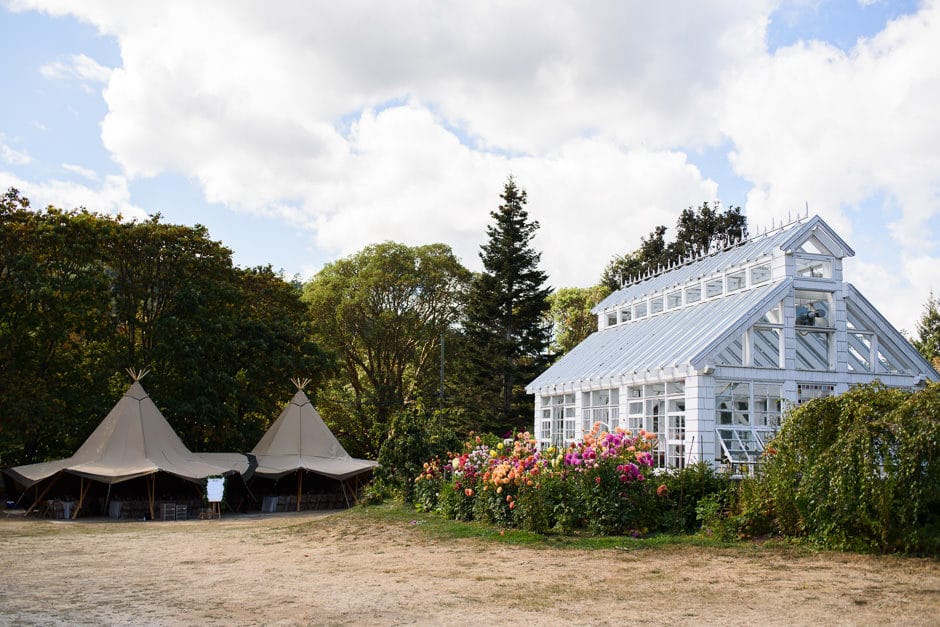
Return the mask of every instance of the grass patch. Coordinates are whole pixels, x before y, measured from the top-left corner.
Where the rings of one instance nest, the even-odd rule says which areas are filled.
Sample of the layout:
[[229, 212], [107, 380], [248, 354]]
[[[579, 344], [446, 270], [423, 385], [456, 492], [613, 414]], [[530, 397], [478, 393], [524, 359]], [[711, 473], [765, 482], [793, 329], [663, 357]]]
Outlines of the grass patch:
[[[752, 543], [727, 542], [700, 535], [675, 535], [659, 534], [647, 537], [613, 536], [594, 536], [586, 534], [537, 533], [509, 528], [503, 529], [484, 523], [447, 520], [438, 514], [418, 512], [400, 503], [384, 503], [380, 505], [354, 508], [340, 515], [351, 519], [394, 525], [411, 526], [424, 535], [437, 539], [474, 539], [537, 548], [559, 548], [589, 550], [648, 550], [684, 546], [709, 547], [741, 547]], [[318, 524], [318, 520], [307, 524]]]

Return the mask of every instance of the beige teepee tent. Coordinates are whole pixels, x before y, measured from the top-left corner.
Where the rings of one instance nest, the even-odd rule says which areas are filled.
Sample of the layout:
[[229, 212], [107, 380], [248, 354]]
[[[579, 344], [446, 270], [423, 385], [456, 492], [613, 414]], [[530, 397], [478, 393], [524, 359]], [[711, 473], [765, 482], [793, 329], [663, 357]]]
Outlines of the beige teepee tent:
[[245, 455], [232, 453], [193, 453], [185, 445], [147, 394], [139, 381], [148, 371], [129, 371], [134, 381], [119, 401], [73, 456], [65, 459], [11, 468], [7, 471], [18, 483], [28, 488], [48, 479], [53, 479], [36, 501], [40, 501], [59, 473], [69, 473], [81, 477], [80, 499], [72, 517], [80, 511], [84, 497], [92, 481], [113, 484], [144, 476], [148, 477], [148, 491], [152, 518], [156, 473], [162, 471], [193, 482], [200, 482], [211, 476], [248, 472], [249, 461]]
[[297, 471], [298, 498], [297, 507], [299, 512], [304, 471], [315, 473], [340, 481], [345, 495], [347, 480], [370, 471], [378, 465], [375, 461], [354, 458], [349, 455], [327, 426], [302, 389], [310, 380], [292, 380], [298, 391], [251, 452], [258, 462], [253, 475], [260, 478], [277, 479]]

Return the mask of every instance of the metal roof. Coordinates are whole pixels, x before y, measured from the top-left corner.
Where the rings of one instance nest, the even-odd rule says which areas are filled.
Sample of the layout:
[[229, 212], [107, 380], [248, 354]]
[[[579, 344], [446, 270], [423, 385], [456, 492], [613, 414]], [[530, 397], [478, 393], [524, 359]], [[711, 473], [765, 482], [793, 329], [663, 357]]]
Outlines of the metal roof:
[[697, 366], [693, 362], [705, 357], [731, 335], [740, 332], [781, 299], [792, 282], [786, 279], [763, 286], [595, 332], [550, 367], [526, 387], [531, 394], [542, 388], [584, 380], [596, 380], [679, 366]]
[[815, 216], [807, 220], [797, 221], [781, 227], [776, 230], [759, 235], [726, 249], [698, 258], [685, 264], [642, 281], [628, 285], [612, 293], [592, 309], [593, 314], [599, 313], [608, 308], [630, 302], [642, 297], [686, 284], [694, 280], [711, 276], [730, 268], [741, 266], [764, 257], [770, 257], [777, 248], [787, 249], [799, 239], [801, 232], [808, 231], [818, 226], [823, 226], [829, 236], [850, 255], [854, 254], [845, 242], [835, 234], [821, 218]]

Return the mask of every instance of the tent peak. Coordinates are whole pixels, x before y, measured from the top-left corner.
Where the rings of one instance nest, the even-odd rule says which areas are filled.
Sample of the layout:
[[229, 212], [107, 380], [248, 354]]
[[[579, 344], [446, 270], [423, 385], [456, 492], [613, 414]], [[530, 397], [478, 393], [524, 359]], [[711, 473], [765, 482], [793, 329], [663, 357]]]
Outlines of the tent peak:
[[308, 378], [301, 379], [299, 378], [292, 378], [291, 381], [299, 391], [303, 391], [305, 387], [312, 381]]
[[144, 369], [136, 370], [132, 368], [127, 368], [126, 371], [131, 377], [134, 382], [138, 382], [146, 376], [151, 370], [145, 368]]

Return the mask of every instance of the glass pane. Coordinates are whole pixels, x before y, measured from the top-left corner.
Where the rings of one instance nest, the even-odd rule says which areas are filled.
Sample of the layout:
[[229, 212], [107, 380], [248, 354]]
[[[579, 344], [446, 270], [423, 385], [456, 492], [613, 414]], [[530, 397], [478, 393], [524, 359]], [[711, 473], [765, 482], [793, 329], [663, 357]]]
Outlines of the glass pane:
[[682, 305], [682, 297], [681, 292], [677, 291], [671, 293], [667, 295], [667, 308], [672, 309], [678, 307]]
[[745, 287], [745, 272], [742, 271], [732, 273], [727, 276], [727, 289], [729, 292], [741, 289]]
[[771, 270], [769, 265], [759, 265], [751, 268], [751, 280], [752, 284], [758, 284], [770, 280], [771, 276]]
[[871, 371], [871, 340], [869, 335], [860, 333], [848, 333], [849, 370], [858, 371]]
[[780, 361], [779, 356], [779, 352], [781, 333], [781, 329], [757, 328], [753, 328], [751, 335], [752, 346], [751, 349], [751, 356], [752, 366], [762, 368], [779, 368]]
[[727, 346], [720, 351], [716, 357], [716, 363], [719, 365], [726, 365], [743, 366], [743, 347], [741, 338], [736, 338]]
[[814, 238], [810, 238], [800, 246], [797, 250], [801, 252], [813, 254], [825, 254], [826, 250], [825, 252], [823, 249]]
[[765, 313], [759, 322], [769, 324], [782, 324], [781, 308], [779, 304], [777, 306]]
[[644, 318], [647, 314], [647, 306], [645, 302], [637, 304], [634, 308], [634, 318]]
[[668, 407], [668, 411], [671, 413], [685, 412], [685, 399], [674, 399], [669, 401]]
[[826, 259], [816, 259], [796, 256], [796, 273], [798, 277], [807, 278], [832, 278], [832, 265], [830, 260]]
[[607, 315], [607, 326], [612, 326], [616, 325], [618, 321], [617, 316], [617, 312], [609, 312]]
[[628, 308], [620, 310], [620, 318], [621, 322], [626, 322], [632, 320], [632, 311]]
[[697, 302], [701, 300], [701, 289], [700, 285], [694, 285], [696, 286], [691, 286], [685, 289], [686, 299], [686, 303], [693, 303]]
[[635, 387], [627, 387], [627, 394], [628, 398], [637, 398], [642, 397], [642, 387], [639, 386]]
[[797, 368], [808, 370], [830, 370], [830, 332], [798, 330], [796, 334], [796, 350]]
[[665, 384], [659, 383], [661, 384], [652, 384], [646, 386], [646, 396], [663, 396], [665, 392]]
[[706, 282], [706, 298], [709, 298], [721, 295], [723, 292], [723, 283], [722, 279], [717, 279]]
[[830, 314], [832, 310], [831, 299], [831, 294], [826, 292], [806, 291], [796, 291], [795, 295], [796, 309], [796, 322], [798, 326], [821, 327], [832, 327], [833, 323]]
[[668, 383], [667, 391], [669, 395], [684, 395], [685, 391], [685, 386], [684, 381], [676, 381]]
[[716, 397], [717, 419], [718, 424], [724, 425], [728, 425], [732, 424], [732, 401], [730, 397]]
[[896, 359], [887, 353], [879, 349], [877, 357], [881, 367], [886, 371], [890, 373], [898, 373], [902, 371]]
[[662, 297], [659, 297], [651, 299], [650, 304], [651, 310], [651, 314], [659, 313], [664, 310], [664, 305]]

